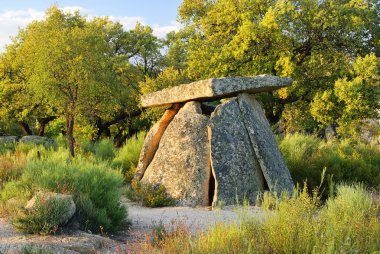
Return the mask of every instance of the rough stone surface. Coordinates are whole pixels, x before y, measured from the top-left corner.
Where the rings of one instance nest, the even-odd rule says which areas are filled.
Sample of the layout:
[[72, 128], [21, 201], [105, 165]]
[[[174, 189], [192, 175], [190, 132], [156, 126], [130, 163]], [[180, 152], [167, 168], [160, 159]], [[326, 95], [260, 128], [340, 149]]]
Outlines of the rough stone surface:
[[283, 87], [288, 86], [292, 83], [292, 79], [288, 78], [281, 78], [276, 76], [266, 75], [260, 75], [255, 77], [231, 77], [217, 78], [199, 81], [188, 84], [185, 84], [170, 88], [164, 89], [160, 91], [145, 95], [143, 95], [141, 99], [143, 107], [154, 107], [168, 105], [175, 103], [185, 102], [195, 100], [203, 100], [208, 101], [224, 98], [232, 97], [240, 93], [246, 92], [249, 93], [255, 93], [275, 90]]
[[226, 205], [236, 204], [237, 201], [242, 202], [244, 198], [248, 199], [251, 203], [255, 202], [258, 193], [263, 191], [265, 185], [262, 173], [254, 151], [252, 147], [248, 133], [243, 121], [237, 100], [238, 99], [234, 98], [227, 102], [218, 106], [211, 116], [210, 121], [209, 130], [211, 149], [211, 161], [213, 172], [216, 182], [216, 188], [214, 196], [214, 201], [215, 205], [219, 201]]
[[243, 94], [238, 95], [238, 101], [242, 116], [255, 152], [265, 179], [270, 190], [292, 192], [294, 185], [288, 169], [284, 161], [273, 134], [269, 123], [265, 116], [264, 111], [260, 104], [253, 95]]
[[165, 111], [164, 115], [149, 131], [145, 139], [140, 155], [138, 164], [134, 178], [138, 180], [141, 180], [147, 168], [153, 159], [159, 145], [160, 140], [166, 129], [174, 117], [177, 113], [180, 105], [174, 105], [173, 107]]
[[[25, 209], [32, 210], [35, 208], [38, 203], [41, 204], [48, 202], [52, 200], [56, 200], [59, 202], [65, 203], [67, 206], [67, 208], [65, 212], [60, 219], [60, 225], [65, 225], [72, 218], [75, 213], [76, 209], [76, 206], [71, 195], [67, 195], [58, 193], [48, 192], [43, 192], [41, 191], [37, 193], [26, 203]], [[46, 207], [47, 209], [50, 207]]]
[[20, 142], [23, 143], [30, 143], [38, 145], [53, 145], [55, 140], [44, 137], [33, 135], [28, 135], [30, 136], [25, 136], [20, 139]]
[[16, 143], [18, 141], [18, 137], [16, 136], [0, 136], [0, 144], [5, 144]]
[[210, 168], [207, 129], [208, 117], [201, 115], [200, 102], [187, 102], [184, 106], [177, 114], [166, 129], [162, 137], [158, 148], [154, 158], [146, 170], [141, 182], [146, 183], [157, 184], [165, 186], [168, 194], [177, 201], [177, 205], [187, 206], [208, 205], [208, 191], [210, 175]]

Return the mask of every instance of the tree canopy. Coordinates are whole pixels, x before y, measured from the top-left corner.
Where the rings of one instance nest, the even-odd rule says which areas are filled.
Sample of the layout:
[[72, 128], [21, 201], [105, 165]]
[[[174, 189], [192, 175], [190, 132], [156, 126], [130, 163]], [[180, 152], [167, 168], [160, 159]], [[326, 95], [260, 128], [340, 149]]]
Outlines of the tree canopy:
[[376, 0], [297, 0], [293, 1], [277, 0], [183, 0], [178, 10], [178, 19], [182, 24], [181, 31], [168, 33], [165, 39], [160, 39], [153, 35], [152, 28], [138, 23], [134, 29], [126, 31], [121, 24], [99, 16], [90, 20], [79, 13], [67, 13], [54, 6], [47, 10], [45, 20], [35, 21], [20, 31], [18, 35], [0, 56], [0, 133], [15, 133], [16, 124], [25, 134], [56, 135], [58, 130], [67, 134], [72, 156], [74, 152], [74, 134], [94, 140], [104, 136], [113, 137], [117, 145], [121, 145], [126, 138], [149, 126], [161, 113], [156, 110], [142, 110], [139, 101], [140, 95], [176, 85], [206, 78], [226, 76], [251, 76], [265, 73], [294, 78], [292, 86], [260, 96], [271, 123], [288, 132], [317, 132], [329, 125], [337, 126], [339, 136], [356, 137], [366, 119], [378, 117], [379, 104], [380, 46], [380, 3]]

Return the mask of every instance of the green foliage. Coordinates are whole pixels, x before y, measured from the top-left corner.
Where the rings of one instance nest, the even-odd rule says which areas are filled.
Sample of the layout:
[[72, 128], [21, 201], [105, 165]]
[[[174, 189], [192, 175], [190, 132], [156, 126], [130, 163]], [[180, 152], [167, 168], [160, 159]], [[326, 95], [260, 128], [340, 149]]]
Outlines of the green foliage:
[[37, 198], [35, 206], [33, 210], [23, 210], [13, 219], [12, 223], [16, 229], [22, 232], [32, 234], [42, 234], [40, 235], [54, 234], [58, 230], [62, 216], [64, 216], [69, 208], [68, 204], [56, 199], [49, 199], [43, 202]]
[[316, 94], [313, 101], [311, 112], [316, 119], [323, 124], [331, 124], [335, 122], [339, 124], [338, 133], [344, 137], [358, 137], [362, 131], [363, 119], [372, 118], [377, 118], [378, 114], [375, 110], [379, 108], [380, 70], [380, 60], [372, 53], [362, 58], [359, 56], [352, 65], [348, 75], [335, 81], [333, 90], [328, 90]]
[[157, 245], [146, 243], [140, 253], [255, 253], [375, 253], [380, 247], [380, 240], [378, 236], [380, 232], [380, 226], [378, 218], [379, 206], [375, 204], [366, 190], [359, 185], [344, 185], [338, 186], [336, 196], [329, 199], [326, 205], [322, 205], [316, 193], [310, 197], [306, 188], [295, 192], [292, 197], [278, 196], [268, 193], [264, 195], [262, 202], [263, 213], [261, 217], [256, 214], [243, 216], [238, 223], [234, 222], [229, 224], [225, 223], [217, 225], [206, 232], [198, 234], [195, 238], [191, 238], [191, 233], [183, 231], [179, 234], [168, 236]]
[[12, 198], [23, 199], [28, 199], [37, 191], [42, 190], [73, 195], [74, 201], [77, 207], [75, 218], [80, 224], [82, 229], [89, 229], [94, 232], [100, 231], [100, 226], [105, 231], [112, 231], [117, 230], [122, 227], [125, 222], [127, 213], [125, 207], [120, 205], [120, 191], [123, 181], [122, 177], [105, 162], [96, 161], [92, 161], [87, 157], [79, 157], [70, 161], [62, 148], [57, 151], [48, 152], [39, 159], [30, 158], [24, 172], [19, 180], [11, 181], [5, 184], [4, 188], [1, 192], [1, 200], [4, 202]]
[[18, 179], [20, 177], [24, 170], [26, 162], [26, 158], [25, 154], [21, 153], [15, 153], [13, 154], [9, 152], [8, 153], [0, 154], [0, 192], [3, 188], [4, 184], [10, 181]]
[[109, 139], [104, 139], [99, 142], [97, 142], [94, 146], [94, 153], [96, 157], [101, 159], [103, 160], [107, 160], [111, 161], [115, 156], [115, 152], [113, 142]]
[[170, 206], [174, 204], [174, 200], [167, 195], [166, 192], [166, 188], [162, 185], [158, 186], [154, 186], [150, 184], [142, 183], [136, 180], [133, 180], [131, 185], [132, 189], [132, 193], [131, 193], [130, 197], [133, 200], [140, 202], [143, 206], [152, 207], [157, 207]]
[[20, 254], [54, 254], [54, 252], [43, 247], [36, 246], [32, 245], [27, 245], [23, 247], [22, 248]]
[[[380, 150], [378, 146], [369, 144], [348, 142], [349, 140], [338, 141], [334, 142], [325, 142], [314, 136], [310, 136], [298, 134], [288, 135], [283, 139], [279, 141], [279, 146], [292, 176], [293, 180], [301, 185], [306, 179], [310, 190], [318, 187], [321, 182], [321, 175], [323, 170], [326, 169], [327, 178], [332, 177], [334, 182], [345, 182], [349, 183], [356, 182], [361, 182], [368, 187], [380, 187]], [[324, 194], [327, 194], [328, 188], [328, 182], [325, 182]]]
[[123, 174], [126, 182], [131, 182], [134, 174], [135, 168], [138, 163], [140, 154], [144, 141], [146, 134], [145, 132], [139, 132], [136, 136], [132, 137], [126, 141], [125, 145], [117, 151], [117, 153], [112, 163], [114, 167], [121, 168]]
[[341, 128], [340, 132], [342, 136], [353, 135], [361, 119], [374, 116], [379, 106], [376, 100], [376, 88], [379, 84], [379, 69], [378, 64], [380, 35], [378, 27], [380, 20], [379, 12], [380, 4], [378, 0], [360, 1], [313, 0], [309, 1], [253, 0], [234, 1], [228, 0], [184, 0], [179, 8], [179, 18], [185, 26], [180, 32], [188, 32], [186, 39], [186, 64], [183, 71], [192, 80], [226, 76], [252, 76], [266, 73], [281, 76], [290, 76], [294, 81], [290, 87], [281, 89], [269, 95], [270, 99], [265, 101], [266, 114], [274, 124], [280, 119], [288, 132], [316, 129], [318, 124], [323, 125], [338, 121]]

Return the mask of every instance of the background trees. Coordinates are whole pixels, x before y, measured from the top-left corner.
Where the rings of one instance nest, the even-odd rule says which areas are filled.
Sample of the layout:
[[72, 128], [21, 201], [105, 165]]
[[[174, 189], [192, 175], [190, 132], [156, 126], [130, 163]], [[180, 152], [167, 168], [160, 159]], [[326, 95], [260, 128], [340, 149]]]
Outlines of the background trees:
[[337, 127], [340, 136], [356, 137], [363, 123], [363, 119], [376, 117], [379, 106], [380, 3], [375, 0], [299, 0], [295, 1], [273, 0], [200, 0], [194, 1], [184, 0], [179, 8], [179, 20], [183, 26], [179, 32], [170, 32], [164, 40], [155, 37], [151, 28], [140, 24], [130, 31], [125, 31], [121, 24], [102, 18], [87, 19], [78, 13], [65, 13], [55, 6], [49, 9], [45, 20], [32, 23], [17, 36], [0, 57], [0, 133], [55, 135], [59, 132], [67, 133], [72, 155], [74, 144], [74, 130], [80, 138], [96, 140], [102, 137], [113, 138], [116, 145], [121, 145], [126, 138], [149, 126], [161, 114], [155, 110], [142, 110], [139, 105], [140, 94], [204, 78], [239, 75], [256, 75], [264, 73], [293, 77], [293, 86], [261, 96], [270, 122], [289, 132], [316, 132], [331, 124]]
[[[338, 122], [339, 126], [347, 125], [358, 125], [356, 119], [361, 119], [374, 114], [378, 104], [372, 102], [376, 96], [370, 98], [369, 94], [374, 95], [378, 84], [378, 69], [379, 45], [379, 23], [380, 3], [375, 0], [354, 1], [350, 0], [338, 1], [326, 0], [322, 1], [312, 0], [285, 1], [279, 0], [244, 0], [240, 1], [222, 0], [215, 1], [203, 0], [196, 1], [184, 0], [179, 9], [180, 18], [187, 29], [193, 31], [189, 40], [187, 53], [188, 75], [193, 79], [233, 75], [255, 75], [263, 73], [292, 77], [295, 81], [291, 87], [282, 89], [264, 99], [269, 119], [274, 123], [280, 122], [288, 131], [316, 130], [319, 124], [325, 125], [334, 123], [341, 117], [346, 119]], [[349, 105], [347, 92], [341, 90], [350, 90], [365, 106], [365, 110], [345, 111], [349, 116], [339, 114], [341, 104]], [[371, 81], [357, 77], [357, 81], [353, 81], [355, 75], [353, 70], [358, 68], [358, 60], [370, 65]], [[340, 134], [344, 135], [348, 133], [341, 128]]]

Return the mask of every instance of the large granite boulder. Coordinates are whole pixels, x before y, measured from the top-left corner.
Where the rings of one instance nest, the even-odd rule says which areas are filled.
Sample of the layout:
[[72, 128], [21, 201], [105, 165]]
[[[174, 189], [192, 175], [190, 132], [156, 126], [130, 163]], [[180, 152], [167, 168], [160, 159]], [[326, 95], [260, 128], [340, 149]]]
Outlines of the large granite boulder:
[[16, 143], [18, 141], [18, 137], [16, 136], [0, 136], [0, 144], [9, 144]]
[[244, 124], [238, 103], [236, 97], [227, 102], [218, 106], [211, 116], [210, 120], [209, 129], [211, 152], [211, 159], [212, 167], [215, 179], [215, 184], [214, 205], [217, 201], [229, 205], [231, 204], [242, 203], [243, 199], [248, 199], [252, 204], [256, 199], [258, 194], [264, 190], [265, 181], [264, 181], [260, 166], [252, 146], [248, 132]]
[[161, 138], [165, 131], [167, 127], [173, 119], [179, 110], [180, 106], [178, 103], [171, 108], [166, 110], [164, 114], [160, 120], [150, 129], [145, 139], [140, 155], [139, 160], [134, 178], [138, 180], [141, 180], [147, 168], [153, 159], [156, 152], [158, 148]]
[[245, 94], [240, 94], [238, 97], [238, 102], [242, 116], [243, 121], [247, 129], [249, 137], [265, 179], [268, 186], [271, 191], [276, 191], [280, 192], [285, 191], [292, 193], [294, 186], [291, 176], [278, 147], [274, 134], [272, 133], [270, 125], [267, 119], [263, 108], [253, 95]]
[[34, 135], [31, 135], [27, 136], [23, 136], [20, 140], [21, 143], [31, 144], [40, 145], [54, 145], [55, 141], [52, 139], [47, 138], [45, 137]]
[[35, 194], [27, 203], [25, 207], [25, 209], [29, 210], [31, 213], [38, 206], [46, 206], [46, 209], [49, 209], [49, 205], [48, 207], [49, 202], [53, 201], [61, 203], [65, 209], [66, 210], [62, 212], [60, 219], [59, 217], [59, 223], [60, 225], [64, 225], [68, 223], [68, 221], [72, 218], [75, 213], [76, 209], [76, 206], [71, 195], [67, 195], [58, 193], [50, 192], [44, 192], [40, 191]]
[[166, 129], [160, 140], [158, 148], [141, 181], [143, 183], [149, 183], [155, 185], [161, 185], [165, 186], [168, 195], [177, 201], [177, 205], [188, 206], [205, 205], [209, 205], [209, 195], [210, 166], [207, 127], [209, 118], [201, 114], [201, 106], [199, 102], [187, 102], [175, 116]]

